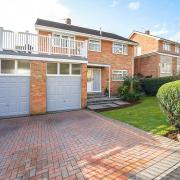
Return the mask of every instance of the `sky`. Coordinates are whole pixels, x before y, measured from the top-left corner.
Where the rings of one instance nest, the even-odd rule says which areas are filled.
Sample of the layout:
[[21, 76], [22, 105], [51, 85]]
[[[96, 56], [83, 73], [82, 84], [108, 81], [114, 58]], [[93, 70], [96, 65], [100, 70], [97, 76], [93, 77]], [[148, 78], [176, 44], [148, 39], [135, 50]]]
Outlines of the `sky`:
[[125, 37], [129, 36], [133, 30], [137, 30], [143, 32], [146, 30], [150, 30], [152, 35], [156, 35], [176, 41], [180, 41], [180, 0], [0, 0], [0, 27], [10, 30], [23, 32], [27, 30], [31, 32], [35, 32], [34, 24], [37, 18], [41, 18], [54, 21], [60, 22], [64, 22], [64, 18], [70, 17], [72, 20], [72, 24], [89, 28], [97, 29], [98, 31], [101, 27], [103, 31], [111, 32]]

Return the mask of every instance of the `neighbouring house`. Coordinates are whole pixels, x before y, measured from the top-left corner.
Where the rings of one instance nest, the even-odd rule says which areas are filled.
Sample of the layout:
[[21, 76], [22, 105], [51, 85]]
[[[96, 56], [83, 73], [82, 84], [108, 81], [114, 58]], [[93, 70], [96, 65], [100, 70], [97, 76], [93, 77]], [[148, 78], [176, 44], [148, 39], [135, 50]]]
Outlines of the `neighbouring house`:
[[169, 76], [180, 74], [180, 43], [166, 39], [152, 35], [151, 36], [150, 31], [146, 31], [145, 33], [134, 31], [130, 36], [129, 38], [134, 41], [138, 42], [139, 44], [137, 47], [137, 51], [134, 64], [134, 73], [137, 74], [141, 74], [144, 76], [160, 77]]
[[123, 80], [124, 76], [133, 74], [133, 66], [135, 47], [137, 43], [133, 41], [112, 33], [85, 28], [77, 26], [71, 25], [71, 19], [67, 19], [65, 23], [54, 22], [41, 19], [37, 19], [35, 26], [38, 34], [34, 34], [27, 32], [23, 33], [21, 32], [17, 33], [0, 28], [0, 117], [9, 116], [35, 114], [42, 114], [48, 112], [77, 109], [86, 107], [88, 93], [104, 92], [106, 88], [109, 89], [109, 96], [116, 93], [117, 88]]

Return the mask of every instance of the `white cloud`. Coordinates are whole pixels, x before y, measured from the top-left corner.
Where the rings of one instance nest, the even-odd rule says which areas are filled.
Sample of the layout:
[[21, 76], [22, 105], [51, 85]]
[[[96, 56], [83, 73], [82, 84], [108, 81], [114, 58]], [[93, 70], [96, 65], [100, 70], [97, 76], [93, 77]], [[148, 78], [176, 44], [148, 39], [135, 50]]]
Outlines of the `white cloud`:
[[128, 4], [128, 8], [132, 10], [136, 10], [140, 8], [141, 5], [139, 1], [133, 1], [135, 2], [131, 2]]
[[47, 1], [41, 0], [3, 0], [3, 2], [1, 2], [0, 19], [0, 27], [5, 27], [3, 28], [18, 31], [23, 31], [27, 30], [34, 31], [35, 28], [34, 25], [37, 18], [42, 18], [56, 21], [60, 21], [60, 19], [66, 18], [70, 16], [70, 10], [64, 6], [56, 0], [45, 0]]
[[179, 31], [175, 33], [176, 34], [169, 38], [171, 39], [171, 40], [180, 42], [180, 31]]
[[165, 28], [160, 28], [162, 29], [155, 30], [150, 33], [154, 35], [156, 36], [163, 35], [164, 35], [168, 33], [169, 31]]
[[109, 6], [114, 7], [115, 7], [119, 4], [118, 0], [113, 0], [111, 5]]

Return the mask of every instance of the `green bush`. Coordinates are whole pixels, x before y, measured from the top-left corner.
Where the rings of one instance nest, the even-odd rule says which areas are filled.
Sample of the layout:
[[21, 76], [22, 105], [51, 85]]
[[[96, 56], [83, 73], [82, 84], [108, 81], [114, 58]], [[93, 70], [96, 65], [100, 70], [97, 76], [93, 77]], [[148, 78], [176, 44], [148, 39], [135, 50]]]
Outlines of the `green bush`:
[[179, 79], [180, 79], [180, 77], [178, 76], [172, 76], [170, 77], [151, 78], [148, 78], [144, 79], [142, 86], [143, 86], [144, 92], [148, 95], [152, 96], [156, 96], [157, 93], [159, 88], [164, 84], [170, 82], [175, 81]]
[[126, 77], [124, 80], [123, 85], [118, 88], [118, 92], [122, 100], [125, 100], [131, 102], [135, 102], [139, 100], [141, 98], [142, 94], [141, 92], [140, 94], [140, 83], [138, 78], [134, 77]]
[[157, 97], [160, 104], [162, 108], [162, 109], [166, 114], [171, 124], [175, 126], [179, 131], [180, 129], [180, 80], [179, 80], [177, 81], [176, 81], [164, 84], [159, 90], [157, 94]]

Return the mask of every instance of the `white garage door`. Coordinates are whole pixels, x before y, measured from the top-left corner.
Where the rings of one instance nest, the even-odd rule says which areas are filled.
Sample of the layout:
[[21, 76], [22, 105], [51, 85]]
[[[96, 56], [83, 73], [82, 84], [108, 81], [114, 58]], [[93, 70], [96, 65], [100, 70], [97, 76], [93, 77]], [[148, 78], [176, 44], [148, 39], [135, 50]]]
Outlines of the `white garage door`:
[[0, 76], [0, 117], [9, 116], [25, 115], [29, 114], [29, 91], [30, 81], [29, 77], [25, 76]]
[[81, 76], [48, 76], [47, 79], [47, 111], [55, 111], [68, 110], [77, 109], [81, 108]]

